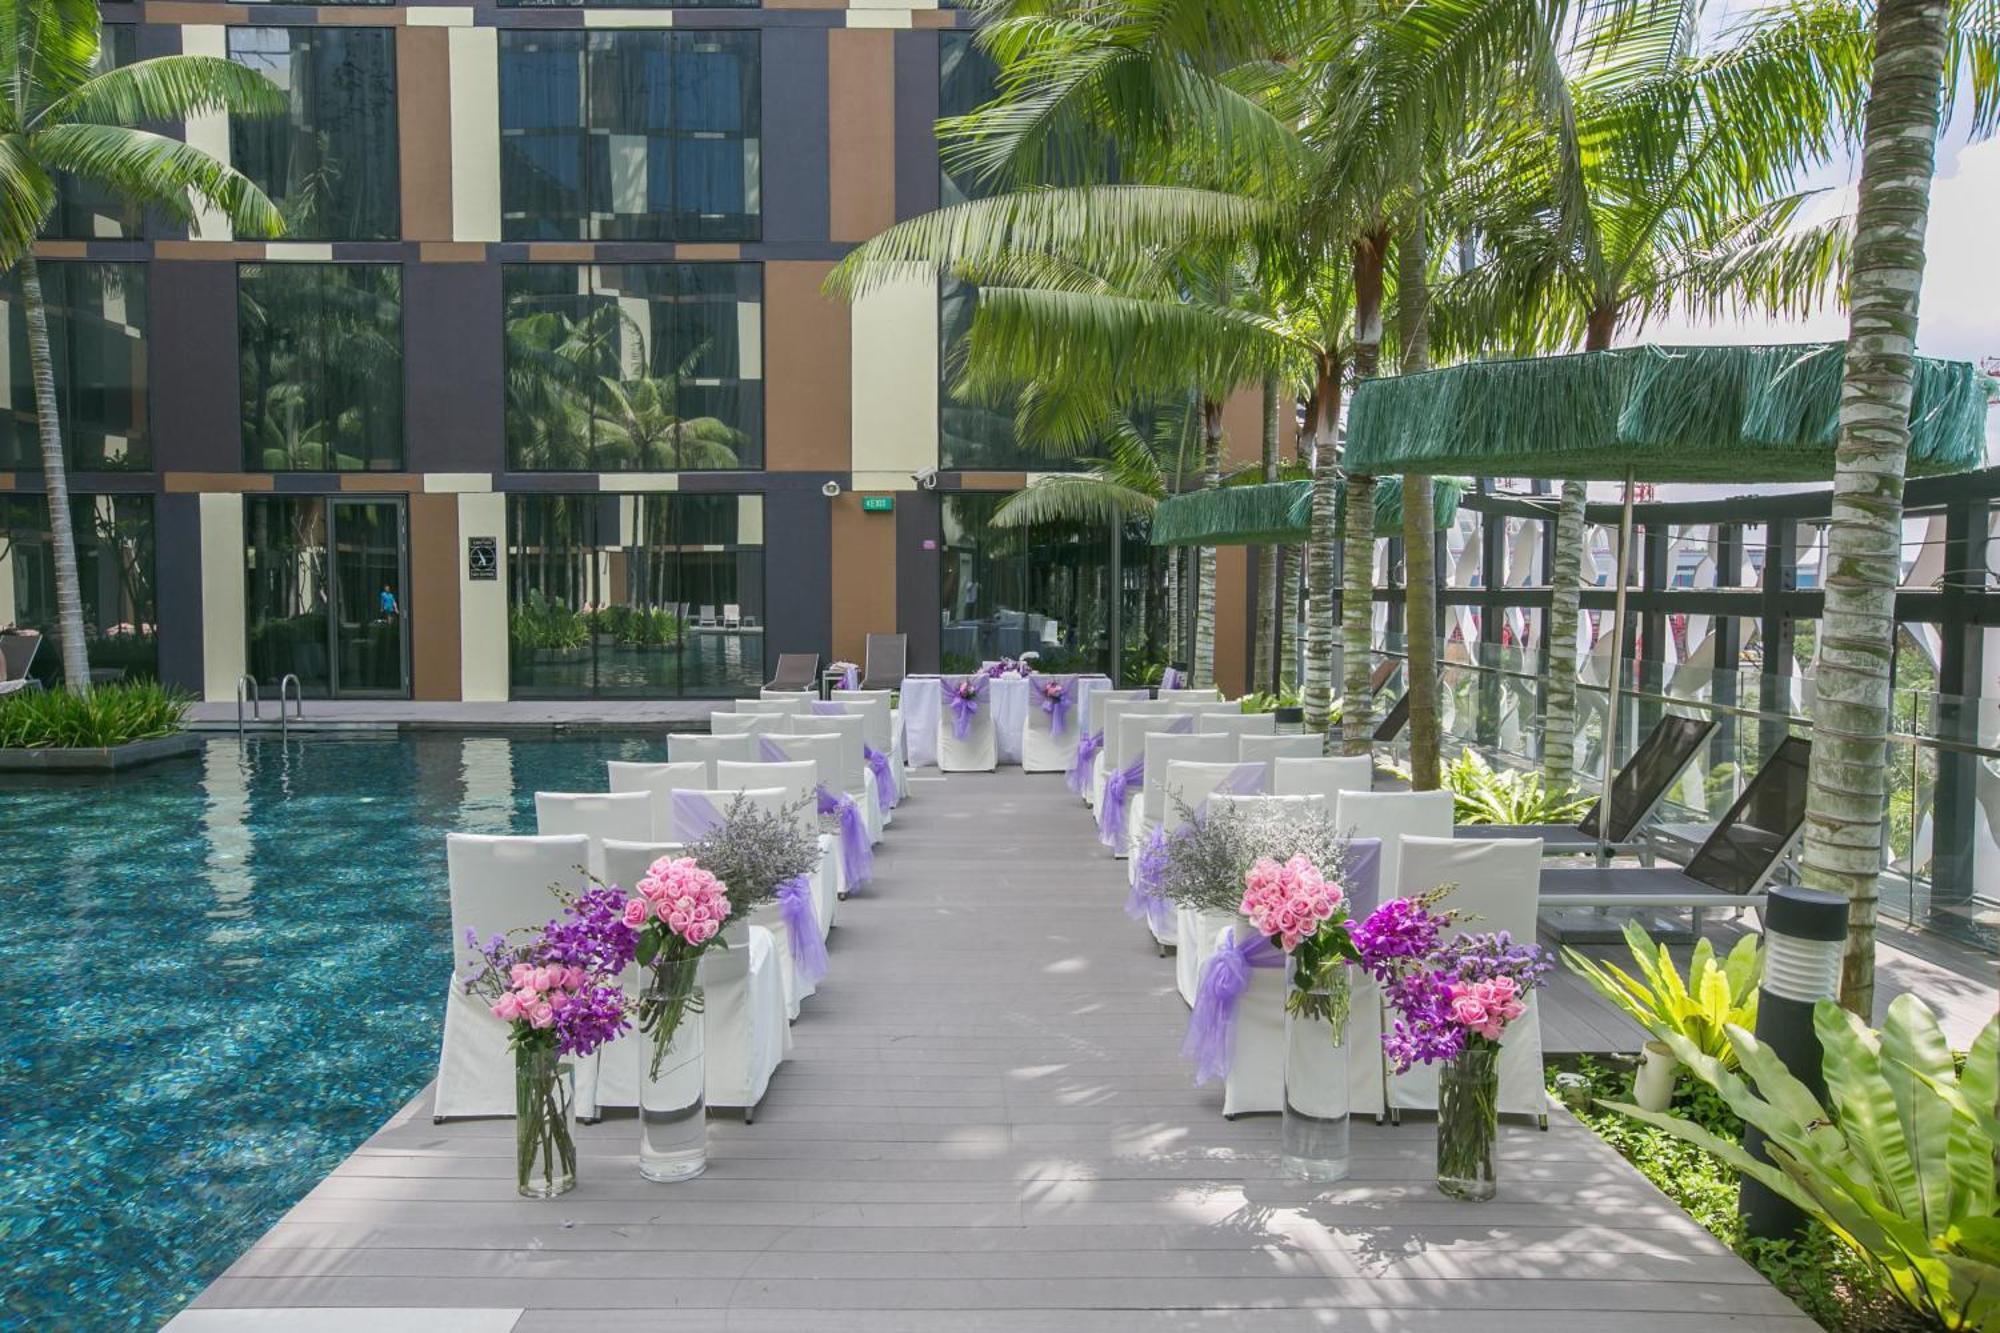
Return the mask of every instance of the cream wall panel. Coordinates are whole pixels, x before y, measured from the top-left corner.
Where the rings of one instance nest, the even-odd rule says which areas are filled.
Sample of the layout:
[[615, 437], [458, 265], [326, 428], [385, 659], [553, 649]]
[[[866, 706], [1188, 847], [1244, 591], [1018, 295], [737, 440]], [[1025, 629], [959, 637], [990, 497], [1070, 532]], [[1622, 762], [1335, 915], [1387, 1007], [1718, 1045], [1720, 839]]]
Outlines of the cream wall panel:
[[738, 497], [738, 517], [737, 544], [746, 546], [755, 545], [761, 546], [764, 542], [763, 499], [761, 495], [745, 494]]
[[[507, 623], [507, 556], [505, 495], [469, 492], [458, 495], [460, 544], [458, 554], [461, 672], [461, 698], [468, 702], [505, 702], [509, 694]], [[468, 578], [466, 555], [471, 537], [494, 537], [499, 557], [495, 580], [477, 582]]]
[[852, 465], [857, 489], [865, 473], [898, 476], [900, 481], [868, 481], [875, 488], [912, 489], [912, 474], [939, 466], [939, 379], [938, 284], [934, 275], [927, 274], [883, 285], [852, 306]]
[[845, 25], [850, 28], [870, 28], [905, 29], [913, 27], [912, 11], [907, 7], [887, 8], [866, 8], [857, 6], [849, 10]]
[[496, 242], [501, 239], [500, 194], [500, 134], [497, 32], [494, 28], [452, 28], [450, 35], [453, 239], [464, 242]]
[[488, 473], [426, 473], [423, 477], [424, 491], [435, 493], [458, 492], [484, 492], [492, 490], [492, 475]]
[[[230, 134], [228, 113], [216, 111], [197, 114], [186, 119], [183, 136], [188, 145], [202, 150], [223, 163], [230, 163]], [[227, 58], [226, 28], [221, 25], [188, 25], [181, 28], [182, 54]], [[216, 210], [204, 207], [197, 210], [192, 238], [206, 241], [226, 241], [232, 239], [232, 228], [227, 216]]]
[[671, 27], [672, 13], [666, 10], [610, 10], [586, 9], [583, 16], [585, 28], [617, 28], [650, 29]]
[[244, 498], [239, 493], [200, 494], [199, 499], [204, 699], [211, 702], [233, 702], [238, 680], [247, 668]]

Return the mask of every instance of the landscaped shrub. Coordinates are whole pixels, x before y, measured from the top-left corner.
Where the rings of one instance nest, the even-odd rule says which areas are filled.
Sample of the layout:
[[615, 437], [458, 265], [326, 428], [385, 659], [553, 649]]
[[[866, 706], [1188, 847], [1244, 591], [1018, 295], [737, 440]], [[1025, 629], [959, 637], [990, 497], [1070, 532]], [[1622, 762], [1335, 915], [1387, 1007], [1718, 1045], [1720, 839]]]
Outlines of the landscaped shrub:
[[1455, 799], [1455, 819], [1457, 824], [1550, 824], [1575, 822], [1589, 809], [1590, 800], [1573, 789], [1557, 794], [1546, 789], [1539, 771], [1495, 769], [1474, 751], [1465, 750], [1445, 769], [1444, 778]]
[[515, 649], [570, 649], [582, 647], [587, 643], [591, 629], [585, 618], [560, 601], [549, 598], [537, 590], [530, 592], [524, 604], [515, 608], [509, 615], [509, 640]]
[[1563, 951], [1565, 964], [1609, 1001], [1662, 1041], [1670, 1033], [1684, 1037], [1703, 1053], [1736, 1067], [1736, 1058], [1728, 1030], [1730, 1025], [1754, 1030], [1762, 968], [1760, 937], [1745, 934], [1719, 964], [1710, 941], [1703, 937], [1696, 945], [1684, 980], [1665, 945], [1655, 943], [1637, 921], [1627, 921], [1623, 931], [1639, 973], [1637, 978], [1612, 964], [1595, 962], [1566, 947]]
[[100, 748], [173, 735], [182, 732], [192, 697], [153, 682], [107, 684], [80, 696], [61, 690], [26, 690], [0, 698], [0, 748]]

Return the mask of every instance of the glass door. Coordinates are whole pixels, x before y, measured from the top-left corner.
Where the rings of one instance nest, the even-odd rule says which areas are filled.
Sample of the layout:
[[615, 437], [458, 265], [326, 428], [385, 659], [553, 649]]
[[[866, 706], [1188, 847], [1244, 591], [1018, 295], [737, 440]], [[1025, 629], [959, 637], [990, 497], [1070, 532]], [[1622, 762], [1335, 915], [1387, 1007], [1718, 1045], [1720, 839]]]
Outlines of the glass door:
[[407, 695], [406, 581], [403, 577], [403, 505], [400, 499], [341, 500], [331, 500], [332, 572], [331, 626], [336, 695]]
[[407, 697], [409, 681], [405, 562], [405, 510], [401, 497], [360, 499], [282, 495], [246, 497], [246, 600], [249, 670], [269, 699], [286, 674], [296, 674], [307, 697], [379, 696]]

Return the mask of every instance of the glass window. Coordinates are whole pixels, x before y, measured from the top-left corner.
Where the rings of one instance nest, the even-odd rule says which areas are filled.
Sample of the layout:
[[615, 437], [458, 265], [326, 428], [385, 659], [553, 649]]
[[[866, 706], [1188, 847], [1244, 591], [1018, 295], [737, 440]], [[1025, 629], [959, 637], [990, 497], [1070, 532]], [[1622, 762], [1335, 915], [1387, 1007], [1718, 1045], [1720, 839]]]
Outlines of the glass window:
[[229, 57], [269, 77], [290, 99], [285, 116], [231, 118], [231, 162], [275, 200], [287, 223], [287, 240], [394, 240], [400, 233], [394, 30], [387, 28], [237, 26], [227, 29]]
[[737, 241], [758, 238], [760, 209], [759, 38], [755, 32], [662, 31], [503, 31], [500, 36], [503, 236], [508, 239]]
[[313, 697], [407, 695], [407, 601], [403, 576], [403, 500], [399, 498], [254, 495], [245, 497], [245, 606], [249, 672], [267, 692], [280, 687], [286, 675], [297, 675], [302, 694]]
[[403, 382], [400, 266], [392, 264], [316, 264], [264, 263], [239, 266], [239, 336], [245, 465], [248, 470], [356, 471], [400, 469], [403, 458]]
[[[153, 679], [157, 671], [153, 497], [142, 495], [73, 496], [71, 509], [88, 657], [94, 680]], [[61, 667], [57, 628], [54, 568], [46, 499], [41, 496], [16, 495], [0, 498], [0, 625], [40, 630], [45, 638], [32, 663], [32, 674], [50, 686], [61, 682]]]
[[508, 497], [509, 640], [512, 692], [516, 697], [727, 696], [755, 693], [765, 678], [762, 497], [750, 494], [649, 494], [515, 495]]
[[[94, 183], [63, 173], [56, 173], [57, 204], [42, 234], [54, 239], [132, 239], [140, 236], [142, 211]], [[135, 24], [102, 24], [97, 68], [100, 72], [132, 63], [136, 58]]]
[[[142, 470], [149, 467], [147, 348], [147, 270], [144, 264], [43, 260], [38, 264], [46, 309], [59, 416], [69, 466], [81, 471]], [[0, 280], [0, 304], [4, 304], [6, 415], [0, 423], [0, 468], [38, 469], [41, 465], [38, 421], [18, 268]]]
[[527, 265], [505, 267], [508, 466], [516, 470], [677, 471], [762, 468], [761, 267], [751, 264]]

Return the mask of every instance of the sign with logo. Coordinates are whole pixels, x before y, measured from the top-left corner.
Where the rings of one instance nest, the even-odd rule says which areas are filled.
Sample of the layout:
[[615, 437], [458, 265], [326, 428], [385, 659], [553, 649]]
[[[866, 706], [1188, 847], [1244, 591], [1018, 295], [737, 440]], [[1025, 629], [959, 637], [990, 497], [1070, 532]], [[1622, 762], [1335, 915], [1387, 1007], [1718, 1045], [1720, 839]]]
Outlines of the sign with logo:
[[489, 536], [468, 537], [467, 560], [467, 578], [473, 581], [493, 581], [497, 579], [497, 538]]
[[862, 508], [864, 512], [891, 512], [894, 508], [894, 497], [890, 495], [868, 495], [862, 497]]

